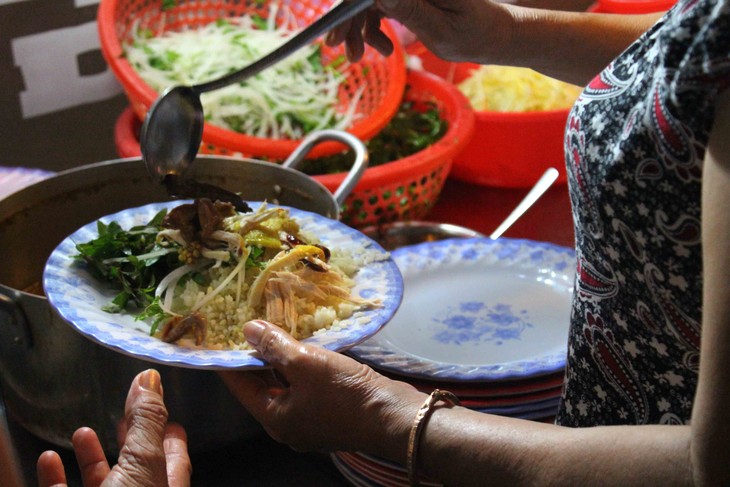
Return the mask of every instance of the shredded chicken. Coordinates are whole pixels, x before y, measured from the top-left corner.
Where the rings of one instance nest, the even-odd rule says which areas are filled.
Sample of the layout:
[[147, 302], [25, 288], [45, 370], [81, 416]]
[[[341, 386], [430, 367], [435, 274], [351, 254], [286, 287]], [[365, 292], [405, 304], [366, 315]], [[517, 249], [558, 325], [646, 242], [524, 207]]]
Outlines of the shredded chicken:
[[298, 339], [308, 338], [314, 332], [351, 315], [354, 310], [380, 306], [378, 300], [366, 300], [352, 294], [354, 282], [340, 266], [330, 262], [331, 251], [320, 243], [309, 243], [300, 233], [299, 225], [283, 208], [268, 208], [263, 203], [255, 213], [237, 214], [230, 205], [199, 199], [172, 209], [163, 220], [164, 229], [156, 235], [162, 246], [178, 249], [178, 258], [184, 265], [171, 272], [161, 280], [155, 292], [161, 310], [169, 317], [159, 335], [164, 341], [173, 342], [194, 338], [196, 346], [210, 347], [246, 347], [245, 340], [240, 336], [242, 323], [254, 317], [260, 317], [282, 326]]
[[297, 337], [298, 333], [297, 328], [300, 314], [296, 304], [297, 298], [303, 298], [307, 302], [325, 306], [336, 306], [343, 302], [359, 305], [376, 306], [380, 303], [376, 300], [367, 300], [351, 295], [348, 285], [340, 274], [330, 271], [325, 274], [305, 268], [295, 272], [286, 271], [274, 272], [267, 281], [264, 290], [264, 296], [267, 319], [275, 323], [285, 324], [291, 335]]
[[288, 266], [294, 265], [300, 260], [304, 258], [315, 258], [325, 266], [327, 264], [320, 260], [324, 257], [324, 252], [318, 247], [311, 245], [299, 245], [290, 250], [282, 251], [276, 255], [262, 272], [258, 275], [253, 283], [249, 292], [248, 305], [254, 307], [259, 305], [266, 283], [274, 272], [283, 269]]

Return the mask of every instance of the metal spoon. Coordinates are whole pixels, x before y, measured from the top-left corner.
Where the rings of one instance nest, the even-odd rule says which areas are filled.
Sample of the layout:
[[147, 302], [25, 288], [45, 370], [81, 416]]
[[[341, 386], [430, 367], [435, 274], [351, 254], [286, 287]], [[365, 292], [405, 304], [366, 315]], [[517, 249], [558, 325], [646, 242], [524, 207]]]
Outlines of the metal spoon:
[[242, 69], [212, 81], [192, 86], [177, 86], [167, 89], [153, 104], [147, 114], [140, 133], [140, 141], [142, 156], [151, 177], [158, 182], [163, 182], [171, 176], [183, 177], [195, 158], [202, 139], [204, 120], [200, 94], [223, 87], [250, 77], [281, 60], [314, 40], [319, 36], [373, 5], [375, 0], [344, 1], [267, 55]]
[[500, 237], [518, 218], [524, 214], [541, 195], [551, 186], [558, 176], [558, 170], [554, 168], [549, 168], [541, 177], [538, 181], [523, 199], [500, 225], [490, 234], [489, 238], [494, 240]]
[[[393, 250], [400, 247], [438, 240], [453, 238], [482, 238], [487, 236], [477, 231], [456, 225], [429, 221], [400, 221], [365, 227], [361, 229], [361, 232], [377, 241], [387, 250]], [[558, 178], [558, 171], [551, 167], [541, 177], [518, 205], [488, 238], [494, 240], [500, 237], [520, 216], [526, 212], [553, 183]]]

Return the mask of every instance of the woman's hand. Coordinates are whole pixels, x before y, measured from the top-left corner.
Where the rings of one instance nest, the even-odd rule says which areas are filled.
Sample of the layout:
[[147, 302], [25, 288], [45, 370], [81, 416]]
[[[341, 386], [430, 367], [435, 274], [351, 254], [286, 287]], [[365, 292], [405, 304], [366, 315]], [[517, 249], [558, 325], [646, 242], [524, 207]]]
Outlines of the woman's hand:
[[447, 60], [481, 62], [500, 53], [508, 44], [508, 33], [511, 26], [509, 10], [502, 5], [485, 0], [376, 0], [375, 7], [336, 28], [329, 33], [326, 39], [327, 44], [333, 46], [345, 42], [348, 59], [355, 61], [360, 59], [364, 51], [364, 43], [369, 44], [384, 55], [389, 55], [393, 48], [392, 44], [380, 29], [380, 21], [382, 17], [391, 18], [401, 23], [417, 36], [419, 40], [435, 54]]
[[[189, 487], [192, 468], [188, 454], [186, 433], [180, 425], [167, 423], [168, 415], [163, 399], [161, 380], [158, 372], [151, 369], [137, 375], [131, 385], [125, 405], [125, 421], [120, 427], [121, 452], [117, 464], [111, 469], [97, 435], [92, 429], [84, 427], [77, 430], [72, 437], [72, 443], [80, 470], [84, 487], [112, 486], [157, 487], [161, 486], [180, 487]], [[39, 458], [37, 464], [38, 482], [40, 487], [66, 486], [66, 477], [64, 467], [59, 455], [53, 451], [45, 451]]]
[[541, 8], [528, 8], [490, 0], [376, 0], [375, 7], [328, 33], [326, 43], [333, 46], [345, 42], [347, 57], [352, 60], [359, 60], [364, 52], [364, 43], [368, 43], [384, 54], [388, 54], [393, 50], [390, 41], [380, 30], [381, 17], [392, 18], [406, 27], [434, 54], [447, 61], [527, 67], [557, 79], [579, 85], [587, 83], [621, 52], [657, 21], [661, 13], [627, 16], [558, 11]]
[[274, 369], [260, 372], [222, 372], [221, 377], [236, 397], [264, 427], [271, 437], [301, 451], [324, 450], [369, 450], [391, 448], [396, 452], [405, 453], [410, 424], [425, 396], [408, 384], [391, 380], [352, 359], [340, 354], [296, 341], [278, 326], [262, 321], [253, 321], [246, 324], [244, 331], [247, 340]]

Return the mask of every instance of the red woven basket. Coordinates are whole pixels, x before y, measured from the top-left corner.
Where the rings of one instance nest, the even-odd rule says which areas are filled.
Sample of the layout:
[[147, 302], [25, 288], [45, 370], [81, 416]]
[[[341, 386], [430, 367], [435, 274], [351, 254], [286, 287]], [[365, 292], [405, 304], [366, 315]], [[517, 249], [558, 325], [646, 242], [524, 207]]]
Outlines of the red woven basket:
[[[130, 42], [136, 29], [148, 29], [154, 32], [175, 31], [204, 25], [222, 18], [254, 14], [264, 17], [268, 16], [270, 0], [177, 0], [171, 8], [161, 0], [101, 0], [98, 11], [98, 22], [101, 50], [107, 62], [123, 88], [137, 117], [142, 119], [159, 94], [144, 81], [124, 56], [124, 44]], [[368, 46], [361, 61], [354, 63], [344, 63], [336, 68], [345, 75], [346, 80], [340, 88], [340, 107], [344, 111], [361, 86], [366, 86], [357, 107], [358, 117], [347, 131], [363, 140], [368, 140], [386, 125], [396, 112], [403, 95], [406, 76], [405, 60], [403, 50], [389, 24], [384, 22], [382, 26], [385, 33], [394, 41], [395, 52], [386, 58]], [[206, 123], [204, 129], [200, 152], [205, 153], [276, 159], [285, 159], [298, 144], [298, 140], [272, 139], [247, 135]], [[308, 25], [328, 11], [332, 7], [333, 0], [277, 0], [296, 14], [301, 27]], [[322, 45], [322, 57], [325, 65], [341, 59], [344, 52], [344, 46], [332, 48]], [[333, 142], [318, 145], [309, 156], [314, 157], [334, 153], [342, 149], [341, 145]]]
[[[468, 145], [474, 132], [475, 116], [465, 96], [453, 85], [430, 73], [410, 71], [407, 78], [406, 100], [432, 102], [439, 108], [441, 117], [448, 122], [448, 130], [440, 140], [426, 149], [402, 159], [367, 169], [360, 181], [346, 200], [341, 213], [342, 221], [356, 228], [394, 221], [420, 219], [428, 213], [437, 200], [455, 157]], [[140, 123], [131, 108], [124, 111], [118, 119], [115, 128], [115, 143], [120, 157], [140, 157], [138, 134]], [[345, 173], [312, 176], [331, 191], [337, 190], [344, 179]]]
[[600, 13], [633, 14], [642, 14], [660, 12], [668, 10], [676, 3], [676, 0], [599, 0], [587, 9], [589, 12]]

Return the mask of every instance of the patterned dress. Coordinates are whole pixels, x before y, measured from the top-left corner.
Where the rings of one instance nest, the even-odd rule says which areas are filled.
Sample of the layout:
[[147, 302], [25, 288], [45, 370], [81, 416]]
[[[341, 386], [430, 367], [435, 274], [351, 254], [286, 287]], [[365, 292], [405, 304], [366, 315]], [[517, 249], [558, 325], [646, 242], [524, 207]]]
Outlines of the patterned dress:
[[613, 424], [688, 424], [697, 380], [701, 323], [702, 264], [700, 235], [702, 162], [713, 118], [715, 98], [730, 84], [730, 0], [682, 0], [588, 85], [574, 107], [567, 123], [565, 148], [576, 235], [577, 274], [569, 340], [566, 383], [556, 423], [568, 426], [587, 426]]

